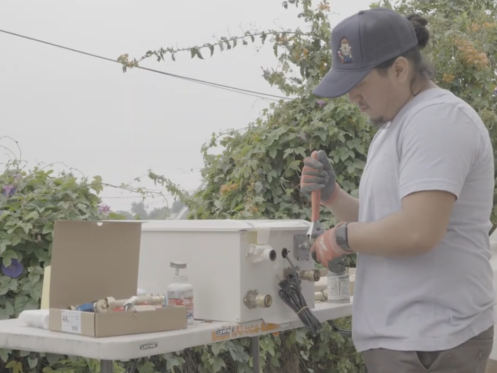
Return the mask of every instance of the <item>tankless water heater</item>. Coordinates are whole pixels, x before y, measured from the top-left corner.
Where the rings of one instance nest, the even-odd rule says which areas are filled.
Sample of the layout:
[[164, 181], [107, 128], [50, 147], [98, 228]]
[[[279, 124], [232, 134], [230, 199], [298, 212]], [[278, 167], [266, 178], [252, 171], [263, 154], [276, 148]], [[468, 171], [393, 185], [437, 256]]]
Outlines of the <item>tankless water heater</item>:
[[182, 271], [188, 278], [194, 289], [194, 319], [239, 323], [262, 319], [268, 323], [282, 323], [297, 319], [297, 315], [279, 298], [279, 283], [291, 268], [285, 254], [289, 257], [302, 279], [301, 289], [309, 309], [314, 309], [314, 281], [319, 280], [319, 271], [315, 270], [315, 264], [310, 254], [306, 235], [311, 223], [303, 220], [159, 220], [143, 223], [142, 228], [138, 287], [146, 292], [165, 293], [174, 276], [174, 269], [169, 266], [171, 262], [187, 262], [187, 268]]

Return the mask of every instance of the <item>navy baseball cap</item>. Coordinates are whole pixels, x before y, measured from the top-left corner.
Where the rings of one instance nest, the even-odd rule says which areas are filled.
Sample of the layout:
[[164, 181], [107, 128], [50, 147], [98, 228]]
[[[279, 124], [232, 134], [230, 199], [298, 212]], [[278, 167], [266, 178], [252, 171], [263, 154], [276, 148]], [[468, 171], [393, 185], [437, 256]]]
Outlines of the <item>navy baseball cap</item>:
[[325, 98], [336, 98], [347, 94], [367, 76], [375, 67], [388, 60], [401, 55], [414, 47], [418, 44], [415, 29], [409, 20], [392, 10], [385, 8], [374, 8], [361, 11], [349, 17], [342, 21], [332, 29], [331, 36], [332, 67], [313, 92], [314, 95]]

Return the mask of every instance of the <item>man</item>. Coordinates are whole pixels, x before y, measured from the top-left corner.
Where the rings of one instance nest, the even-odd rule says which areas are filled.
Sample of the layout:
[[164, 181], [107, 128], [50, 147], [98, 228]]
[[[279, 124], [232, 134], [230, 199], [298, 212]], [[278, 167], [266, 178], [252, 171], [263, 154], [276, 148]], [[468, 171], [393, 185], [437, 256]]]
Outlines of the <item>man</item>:
[[477, 114], [468, 104], [434, 84], [432, 68], [422, 60], [420, 51], [428, 42], [427, 21], [418, 16], [406, 18], [388, 9], [373, 9], [359, 12], [343, 21], [332, 30], [332, 68], [315, 90], [315, 96], [334, 98], [348, 94], [349, 100], [357, 105], [379, 129], [370, 146], [365, 169], [360, 182], [359, 199], [355, 199], [340, 188], [335, 179], [335, 174], [324, 152], [319, 151], [317, 160], [305, 158], [300, 190], [305, 193], [321, 188], [321, 201], [341, 223], [324, 233], [311, 248], [324, 266], [331, 260], [356, 252], [358, 257], [353, 309], [353, 341], [358, 351], [362, 353], [369, 373], [453, 372], [464, 373], [483, 372], [493, 345], [494, 303], [493, 274], [489, 262], [491, 256], [489, 236], [494, 187], [494, 158], [488, 131]]

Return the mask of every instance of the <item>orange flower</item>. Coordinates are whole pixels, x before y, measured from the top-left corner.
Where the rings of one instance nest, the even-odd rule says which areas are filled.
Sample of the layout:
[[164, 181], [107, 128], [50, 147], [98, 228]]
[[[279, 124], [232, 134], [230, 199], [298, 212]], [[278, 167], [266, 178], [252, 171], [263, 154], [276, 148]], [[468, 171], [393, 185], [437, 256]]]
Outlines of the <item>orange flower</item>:
[[471, 31], [476, 32], [480, 30], [481, 26], [475, 23], [472, 23], [471, 26]]
[[465, 40], [458, 38], [455, 39], [455, 44], [461, 54], [462, 59], [467, 65], [474, 66], [479, 69], [484, 68], [488, 66], [488, 59], [486, 53], [478, 51], [477, 49], [471, 41]]
[[220, 190], [220, 194], [224, 195], [222, 194], [228, 193], [238, 188], [238, 184], [234, 184], [228, 185], [229, 184], [225, 184], [221, 186]]
[[452, 75], [448, 74], [444, 74], [443, 76], [443, 80], [448, 83], [450, 83], [456, 78]]
[[329, 4], [325, 3], [320, 3], [319, 5], [319, 9], [322, 11], [329, 11], [330, 9], [330, 8]]

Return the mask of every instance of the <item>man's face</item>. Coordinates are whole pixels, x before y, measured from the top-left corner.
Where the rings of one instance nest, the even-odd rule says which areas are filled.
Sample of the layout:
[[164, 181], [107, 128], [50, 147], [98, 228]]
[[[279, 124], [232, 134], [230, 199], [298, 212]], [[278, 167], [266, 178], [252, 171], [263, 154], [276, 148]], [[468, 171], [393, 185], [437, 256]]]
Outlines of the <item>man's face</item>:
[[407, 100], [410, 95], [410, 87], [407, 77], [407, 66], [395, 64], [387, 70], [385, 75], [381, 74], [375, 69], [371, 72], [353, 89], [348, 94], [349, 101], [357, 105], [362, 112], [368, 116], [372, 124], [376, 127], [380, 127], [392, 120]]

